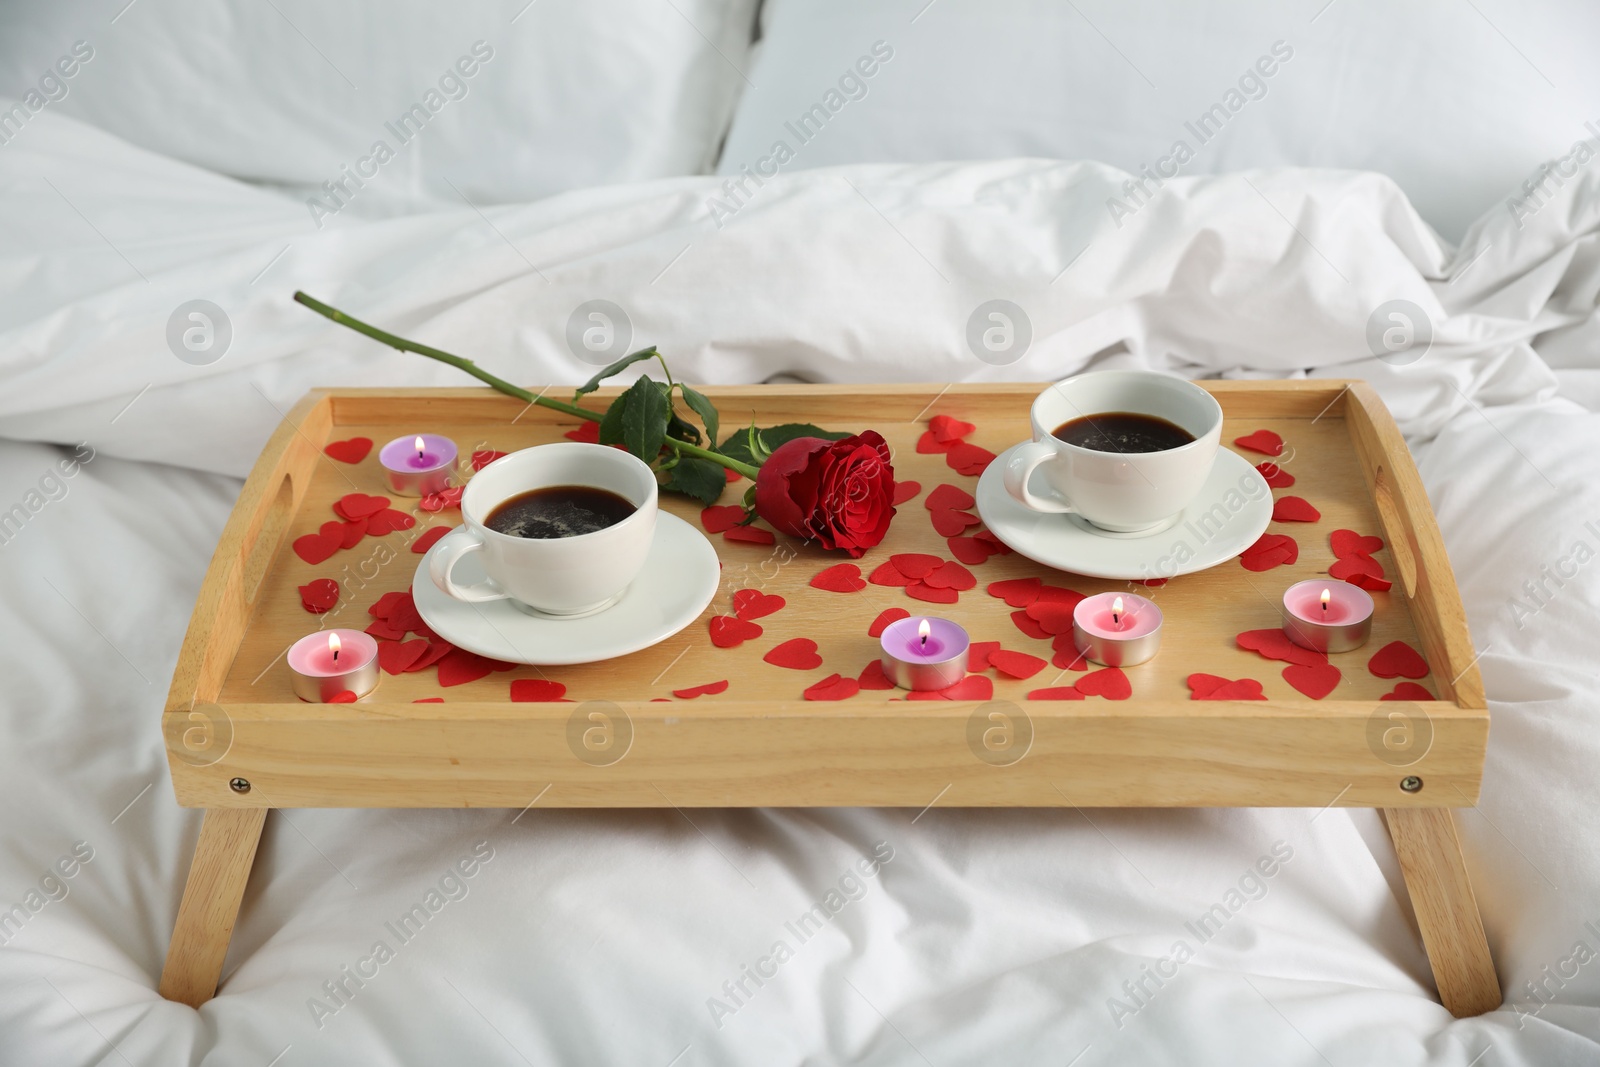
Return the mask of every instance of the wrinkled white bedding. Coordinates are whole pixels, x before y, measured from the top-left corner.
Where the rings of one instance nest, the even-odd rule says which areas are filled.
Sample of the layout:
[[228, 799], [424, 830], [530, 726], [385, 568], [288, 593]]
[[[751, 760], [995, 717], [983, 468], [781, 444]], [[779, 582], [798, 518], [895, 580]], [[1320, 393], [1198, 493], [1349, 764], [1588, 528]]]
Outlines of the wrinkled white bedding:
[[[719, 231], [706, 216], [715, 179], [684, 179], [565, 195], [536, 205], [307, 229], [300, 205], [148, 155], [46, 114], [0, 152], [8, 205], [0, 221], [0, 435], [0, 510], [36, 491], [45, 502], [0, 549], [0, 730], [0, 909], [40, 901], [0, 948], [0, 1064], [636, 1063], [643, 1064], [962, 1063], [1578, 1064], [1600, 1059], [1600, 955], [1600, 935], [1594, 627], [1600, 567], [1587, 562], [1532, 600], [1524, 586], [1600, 543], [1596, 397], [1596, 187], [1581, 175], [1530, 220], [1491, 214], [1456, 252], [1437, 241], [1388, 182], [1372, 175], [1288, 170], [1174, 183], [1116, 231], [1102, 205], [1124, 176], [1107, 168], [1028, 161], [816, 171], [768, 183]], [[172, 803], [158, 714], [195, 591], [242, 474], [279, 416], [308, 386], [336, 384], [463, 384], [457, 375], [344, 334], [287, 301], [295, 287], [524, 382], [575, 382], [590, 373], [563, 341], [567, 315], [582, 300], [610, 298], [695, 381], [758, 381], [782, 373], [830, 381], [1042, 379], [1097, 362], [1227, 376], [1344, 375], [1372, 379], [1410, 433], [1463, 589], [1494, 715], [1483, 801], [1459, 823], [1510, 1008], [1456, 1022], [1437, 1004], [1386, 837], [1369, 811], [618, 811], [293, 811], [271, 817], [217, 998], [197, 1014], [153, 992], [199, 819]], [[197, 296], [225, 308], [235, 337], [227, 356], [207, 368], [178, 361], [163, 340], [169, 313]], [[1024, 308], [1035, 336], [1027, 356], [1002, 368], [975, 359], [963, 337], [973, 307], [998, 296]], [[1373, 358], [1364, 337], [1374, 307], [1411, 299], [1433, 320], [1433, 349], [1404, 367]], [[1142, 1007], [1125, 991], [1183, 938], [1198, 949]], [[1246, 901], [1219, 936], [1200, 946], [1184, 926], [1233, 891]], [[833, 889], [850, 902], [803, 944], [785, 926]], [[434, 888], [449, 902], [403, 945], [386, 927]], [[314, 1010], [326, 983], [377, 967], [337, 1013]], [[763, 986], [728, 993], [783, 938], [795, 949]], [[90, 443], [94, 456], [69, 479], [50, 473], [74, 450], [37, 442]]]

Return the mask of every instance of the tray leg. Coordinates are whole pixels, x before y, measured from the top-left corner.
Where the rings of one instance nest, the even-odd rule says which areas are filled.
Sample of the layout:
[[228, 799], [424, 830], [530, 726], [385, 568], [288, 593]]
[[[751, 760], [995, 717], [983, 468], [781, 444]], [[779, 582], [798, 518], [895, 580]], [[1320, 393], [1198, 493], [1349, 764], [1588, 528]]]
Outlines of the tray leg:
[[1503, 998], [1477, 905], [1466, 871], [1451, 808], [1402, 808], [1382, 811], [1397, 853], [1442, 1004], [1457, 1018], [1477, 1015], [1499, 1008]]
[[227, 808], [206, 810], [159, 985], [160, 996], [197, 1008], [214, 995], [266, 816], [267, 808]]

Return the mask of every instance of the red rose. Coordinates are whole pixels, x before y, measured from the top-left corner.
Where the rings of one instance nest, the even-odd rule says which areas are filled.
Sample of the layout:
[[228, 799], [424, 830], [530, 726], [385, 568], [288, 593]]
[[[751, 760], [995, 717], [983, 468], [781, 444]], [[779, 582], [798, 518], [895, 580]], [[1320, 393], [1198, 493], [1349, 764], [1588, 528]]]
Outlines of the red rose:
[[887, 445], [880, 434], [870, 430], [834, 441], [811, 437], [799, 438], [779, 446], [761, 466], [756, 484], [755, 509], [758, 515], [779, 531], [803, 539], [815, 539], [826, 549], [842, 549], [855, 559], [883, 540], [895, 512], [893, 504], [894, 474]]

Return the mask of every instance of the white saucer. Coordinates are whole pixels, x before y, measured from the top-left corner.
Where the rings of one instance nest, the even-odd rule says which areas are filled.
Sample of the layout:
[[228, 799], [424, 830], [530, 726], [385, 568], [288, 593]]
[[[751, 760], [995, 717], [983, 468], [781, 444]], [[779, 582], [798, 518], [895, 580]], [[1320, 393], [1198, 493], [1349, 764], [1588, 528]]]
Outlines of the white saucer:
[[[541, 665], [577, 664], [612, 659], [658, 644], [695, 620], [712, 600], [720, 584], [720, 565], [715, 550], [703, 534], [682, 519], [663, 511], [658, 514], [655, 536], [643, 571], [612, 606], [580, 618], [559, 618], [528, 613], [503, 600], [471, 605], [454, 599], [437, 588], [429, 577], [429, 558], [437, 548], [430, 549], [417, 568], [411, 589], [421, 619], [445, 640], [474, 653], [502, 661]], [[461, 584], [485, 580], [478, 553], [463, 557], [454, 571]]]
[[[1012, 550], [1049, 567], [1097, 578], [1138, 580], [1171, 577], [1207, 569], [1237, 556], [1263, 534], [1272, 518], [1273, 498], [1264, 478], [1247, 459], [1221, 448], [1208, 479], [1193, 503], [1172, 523], [1152, 532], [1133, 535], [1096, 530], [1078, 516], [1035, 512], [1016, 501], [1004, 488], [1003, 472], [1014, 447], [1003, 452], [982, 474], [976, 490], [976, 507], [987, 528]], [[1041, 495], [1049, 495], [1037, 472], [1030, 488]]]

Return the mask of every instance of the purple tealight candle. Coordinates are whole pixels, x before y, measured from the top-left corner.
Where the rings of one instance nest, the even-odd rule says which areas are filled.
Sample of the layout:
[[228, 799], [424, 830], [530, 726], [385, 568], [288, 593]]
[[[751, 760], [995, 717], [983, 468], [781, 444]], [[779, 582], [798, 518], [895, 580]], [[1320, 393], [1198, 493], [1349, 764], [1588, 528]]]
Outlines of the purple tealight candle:
[[910, 617], [895, 622], [886, 627], [881, 636], [883, 673], [898, 688], [919, 691], [941, 690], [957, 684], [966, 676], [969, 658], [970, 638], [960, 625], [946, 619]]
[[450, 487], [458, 452], [456, 444], [448, 438], [433, 433], [398, 438], [383, 446], [379, 455], [380, 464], [384, 467], [389, 488], [397, 496], [419, 497], [439, 493]]

